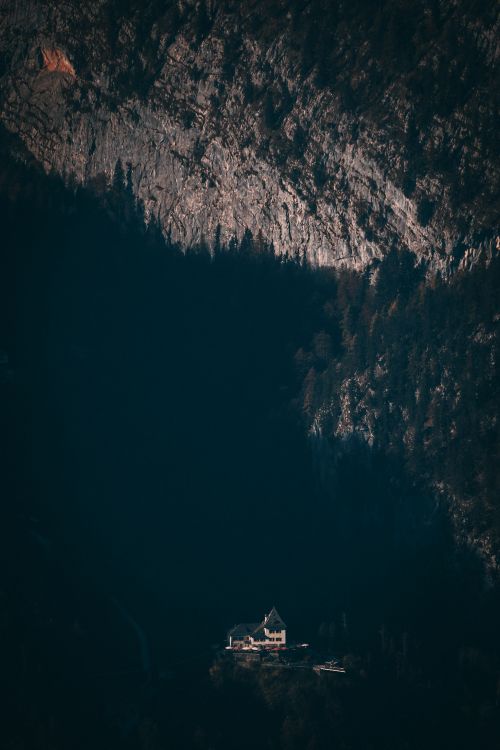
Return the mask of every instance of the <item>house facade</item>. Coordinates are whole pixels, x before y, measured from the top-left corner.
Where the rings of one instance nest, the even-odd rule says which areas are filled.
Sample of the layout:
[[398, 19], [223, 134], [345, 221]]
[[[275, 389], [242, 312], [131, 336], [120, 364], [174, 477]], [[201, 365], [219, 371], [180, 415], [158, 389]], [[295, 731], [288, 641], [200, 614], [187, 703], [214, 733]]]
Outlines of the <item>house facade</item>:
[[278, 648], [286, 646], [286, 625], [274, 606], [260, 623], [241, 623], [233, 627], [228, 634], [228, 647], [234, 649]]

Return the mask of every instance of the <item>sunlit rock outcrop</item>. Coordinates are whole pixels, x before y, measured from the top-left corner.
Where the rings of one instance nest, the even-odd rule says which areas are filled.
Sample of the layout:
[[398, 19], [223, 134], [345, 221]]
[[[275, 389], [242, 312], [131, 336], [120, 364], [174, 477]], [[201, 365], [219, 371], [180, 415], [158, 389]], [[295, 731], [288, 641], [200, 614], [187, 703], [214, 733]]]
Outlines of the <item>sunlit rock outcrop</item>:
[[76, 74], [74, 68], [64, 53], [59, 49], [42, 48], [41, 52], [43, 63], [43, 69], [49, 72], [65, 73], [74, 78]]
[[[248, 229], [274, 243], [278, 252], [306, 252], [312, 262], [363, 268], [397, 243], [443, 271], [459, 262], [468, 247], [491, 253], [494, 198], [499, 173], [491, 150], [493, 102], [484, 96], [484, 87], [494, 70], [497, 20], [494, 5], [475, 15], [452, 2], [435, 3], [416, 12], [407, 41], [414, 57], [403, 66], [390, 31], [397, 7], [387, 0], [375, 18], [360, 0], [336, 17], [330, 46], [324, 51], [314, 5], [280, 2], [231, 3], [177, 2], [120, 5], [112, 0], [68, 2], [9, 0], [0, 15], [1, 49], [5, 62], [0, 75], [0, 120], [17, 135], [45, 168], [86, 182], [103, 173], [111, 180], [118, 161], [128, 166], [135, 195], [145, 204], [146, 216], [157, 216], [164, 230], [185, 246], [212, 240], [219, 224], [223, 241]], [[309, 44], [315, 56], [308, 64]]]

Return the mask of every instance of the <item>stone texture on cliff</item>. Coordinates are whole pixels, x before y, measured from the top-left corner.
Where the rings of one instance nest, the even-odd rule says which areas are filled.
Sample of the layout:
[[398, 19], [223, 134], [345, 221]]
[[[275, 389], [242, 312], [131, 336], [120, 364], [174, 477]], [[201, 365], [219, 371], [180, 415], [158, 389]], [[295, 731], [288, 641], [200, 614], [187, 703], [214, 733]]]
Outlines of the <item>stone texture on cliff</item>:
[[[299, 48], [307, 44], [300, 31], [310, 20], [317, 2], [186, 2], [118, 3], [113, 0], [70, 2], [6, 0], [0, 11], [1, 50], [5, 61], [0, 78], [0, 117], [5, 126], [19, 137], [47, 171], [52, 170], [87, 183], [102, 173], [111, 179], [118, 162], [130, 166], [133, 190], [144, 203], [147, 216], [154, 215], [173, 238], [187, 247], [204, 240], [212, 243], [218, 224], [225, 240], [248, 229], [274, 243], [278, 252], [306, 252], [313, 262], [362, 268], [397, 243], [442, 269], [483, 247], [492, 247], [498, 175], [491, 133], [495, 94], [493, 89], [498, 23], [494, 3], [482, 3], [482, 12], [465, 12], [461, 2], [435, 2], [439, 30], [428, 32], [430, 10], [423, 7], [409, 36], [415, 48], [413, 70], [384, 74], [385, 57], [375, 54], [376, 20], [366, 18], [368, 5], [358, 0], [350, 17], [341, 4], [332, 40], [336, 58], [325, 58], [336, 74], [326, 84], [320, 80], [317, 60], [308, 71]], [[445, 65], [467, 83], [455, 101], [424, 116], [414, 93], [421, 83], [419, 71], [439, 71]], [[390, 25], [395, 1], [382, 3], [381, 25]], [[445, 70], [441, 88], [451, 86]], [[444, 45], [452, 28], [454, 41]]]
[[53, 72], [65, 73], [74, 78], [76, 75], [74, 68], [65, 55], [61, 50], [57, 49], [42, 48], [41, 51], [43, 62], [43, 68], [48, 72], [55, 73]]

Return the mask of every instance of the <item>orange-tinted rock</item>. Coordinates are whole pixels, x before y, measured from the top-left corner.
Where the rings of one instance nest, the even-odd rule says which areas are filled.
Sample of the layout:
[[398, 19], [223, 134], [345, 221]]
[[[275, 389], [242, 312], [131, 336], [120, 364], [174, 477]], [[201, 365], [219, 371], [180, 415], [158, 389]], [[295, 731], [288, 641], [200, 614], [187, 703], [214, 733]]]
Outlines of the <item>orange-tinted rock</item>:
[[76, 75], [74, 68], [64, 53], [59, 49], [49, 49], [45, 48], [41, 50], [43, 61], [43, 68], [50, 72], [56, 72], [65, 73], [75, 77]]

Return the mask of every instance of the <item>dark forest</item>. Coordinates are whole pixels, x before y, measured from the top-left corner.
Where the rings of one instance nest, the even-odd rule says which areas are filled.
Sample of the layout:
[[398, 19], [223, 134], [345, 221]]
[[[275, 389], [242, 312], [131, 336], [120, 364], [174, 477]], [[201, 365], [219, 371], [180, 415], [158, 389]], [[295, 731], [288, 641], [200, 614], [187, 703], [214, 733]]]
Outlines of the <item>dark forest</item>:
[[[311, 268], [302, 256], [284, 256], [251, 232], [223, 246], [218, 235], [186, 250], [165, 237], [132, 195], [128, 165], [117, 164], [111, 186], [101, 179], [83, 188], [7, 156], [11, 141], [4, 134], [0, 188], [2, 226], [0, 365], [3, 470], [0, 609], [3, 698], [2, 746], [8, 748], [241, 748], [261, 746], [272, 748], [493, 748], [500, 733], [500, 611], [496, 578], [489, 558], [500, 542], [498, 498], [498, 258], [443, 279], [397, 247], [367, 272]], [[343, 659], [347, 674], [334, 677], [244, 669], [217, 654], [229, 626], [276, 602], [295, 638]], [[364, 408], [352, 430], [346, 422], [345, 405], [351, 397]]]

